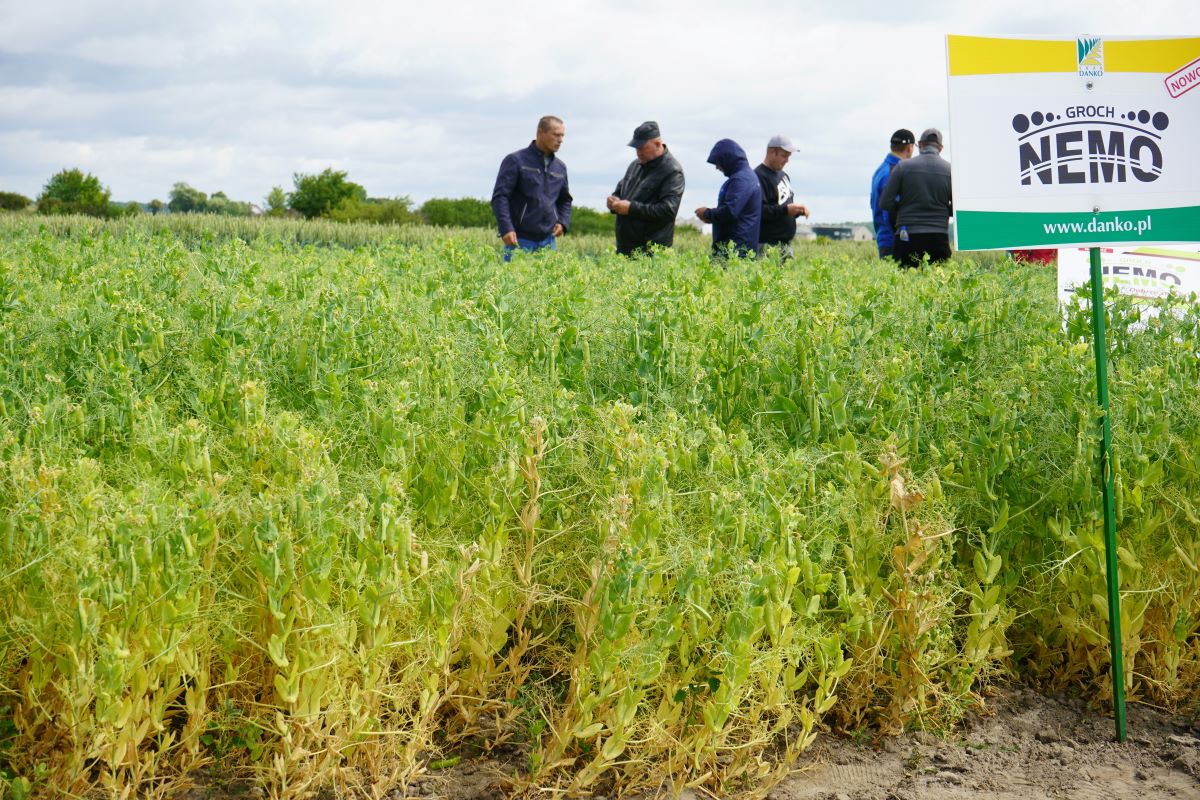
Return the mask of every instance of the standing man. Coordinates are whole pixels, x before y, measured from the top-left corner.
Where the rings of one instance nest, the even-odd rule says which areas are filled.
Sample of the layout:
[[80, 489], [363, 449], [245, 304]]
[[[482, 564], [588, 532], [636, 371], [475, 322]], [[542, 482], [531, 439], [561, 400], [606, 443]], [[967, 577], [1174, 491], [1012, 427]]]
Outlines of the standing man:
[[713, 225], [712, 253], [724, 256], [731, 248], [738, 256], [755, 257], [759, 250], [759, 234], [762, 211], [762, 192], [757, 176], [750, 168], [744, 150], [732, 139], [722, 139], [715, 144], [706, 162], [714, 164], [727, 178], [718, 193], [718, 206], [714, 208], [700, 207], [696, 209], [696, 217]]
[[636, 128], [628, 146], [635, 148], [636, 157], [607, 201], [608, 210], [616, 215], [616, 250], [623, 255], [631, 255], [637, 251], [648, 251], [650, 244], [672, 247], [676, 218], [685, 186], [683, 169], [664, 144], [657, 121], [646, 121]]
[[796, 148], [787, 136], [777, 135], [769, 140], [764, 161], [754, 171], [759, 181], [762, 198], [760, 237], [760, 247], [775, 246], [779, 247], [783, 259], [790, 258], [793, 254], [791, 243], [797, 230], [797, 216], [809, 217], [809, 212], [806, 206], [794, 203], [794, 196], [788, 174], [783, 170]]
[[870, 200], [879, 255], [881, 259], [893, 256], [894, 233], [888, 212], [882, 209], [880, 202], [883, 191], [893, 169], [901, 160], [912, 158], [915, 139], [913, 133], [906, 129], [898, 129], [890, 138], [890, 151], [872, 177]]
[[504, 260], [508, 262], [517, 248], [529, 252], [545, 248], [556, 249], [556, 239], [569, 228], [572, 199], [568, 187], [567, 167], [555, 156], [564, 139], [564, 126], [560, 117], [544, 116], [539, 120], [535, 138], [528, 147], [509, 154], [502, 161], [495, 183], [492, 199], [492, 207], [505, 248]]
[[953, 214], [950, 163], [939, 155], [944, 146], [941, 132], [932, 128], [924, 131], [918, 143], [919, 156], [895, 165], [885, 186], [880, 205], [890, 215], [896, 234], [893, 255], [903, 268], [918, 267], [926, 255], [932, 263], [947, 260], [951, 254], [948, 235], [949, 217]]

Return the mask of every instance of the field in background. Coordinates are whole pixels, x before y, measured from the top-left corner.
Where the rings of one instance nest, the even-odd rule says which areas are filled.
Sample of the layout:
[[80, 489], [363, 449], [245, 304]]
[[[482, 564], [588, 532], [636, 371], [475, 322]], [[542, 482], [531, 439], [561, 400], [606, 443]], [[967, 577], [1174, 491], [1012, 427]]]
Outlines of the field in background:
[[[168, 231], [190, 246], [237, 237], [245, 242], [269, 242], [286, 246], [333, 245], [352, 248], [376, 245], [429, 245], [449, 239], [482, 247], [501, 248], [497, 234], [493, 228], [445, 228], [428, 226], [263, 217], [228, 217], [210, 214], [178, 214], [142, 215], [114, 220], [101, 220], [86, 216], [38, 216], [30, 214], [0, 215], [0, 230], [37, 229], [58, 236], [94, 236], [103, 231], [119, 236], [131, 231], [146, 235]], [[560, 239], [559, 245], [563, 252], [597, 256], [604, 255], [613, 249], [612, 236], [570, 234]], [[694, 228], [680, 225], [676, 234], [676, 249], [700, 252], [708, 250], [710, 239]]]
[[[566, 238], [563, 253], [500, 263], [491, 232], [185, 217], [116, 222], [0, 217], [0, 794], [166, 792], [179, 777], [215, 764], [285, 797], [334, 786], [380, 796], [424, 770], [513, 741], [527, 745], [529, 785], [591, 792], [667, 781], [725, 791], [767, 787], [825, 725], [851, 731], [946, 726], [1000, 675], [1108, 699], [1107, 644], [1088, 320], [1060, 316], [1052, 271], [986, 258], [905, 273], [874, 259], [870, 245], [802, 244], [794, 261], [711, 263], [701, 240], [653, 259], [621, 260], [602, 237]], [[1109, 319], [1127, 684], [1131, 698], [1194, 713], [1200, 703], [1200, 311], [1145, 320], [1115, 297]]]

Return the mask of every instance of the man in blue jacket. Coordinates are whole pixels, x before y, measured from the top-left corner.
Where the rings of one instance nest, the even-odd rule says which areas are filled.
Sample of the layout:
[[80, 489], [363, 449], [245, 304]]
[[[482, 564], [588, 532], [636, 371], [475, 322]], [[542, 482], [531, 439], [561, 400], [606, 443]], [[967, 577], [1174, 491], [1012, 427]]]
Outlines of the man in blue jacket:
[[762, 194], [758, 178], [750, 166], [744, 151], [734, 140], [723, 139], [716, 142], [706, 161], [714, 165], [728, 178], [719, 190], [718, 206], [714, 208], [700, 207], [696, 209], [696, 217], [713, 225], [713, 254], [724, 255], [731, 249], [740, 256], [753, 257], [758, 254], [760, 226], [762, 210]]
[[912, 132], [906, 129], [898, 129], [892, 136], [890, 142], [890, 151], [872, 177], [870, 198], [879, 258], [886, 258], [893, 256], [895, 235], [889, 212], [881, 207], [881, 195], [893, 169], [898, 162], [912, 158], [915, 138]]
[[556, 238], [569, 229], [572, 199], [569, 191], [566, 165], [556, 156], [564, 137], [564, 126], [560, 117], [544, 116], [539, 121], [535, 139], [528, 147], [509, 154], [503, 159], [496, 179], [491, 203], [505, 249], [504, 260], [508, 262], [517, 248], [529, 252], [545, 248], [556, 249]]

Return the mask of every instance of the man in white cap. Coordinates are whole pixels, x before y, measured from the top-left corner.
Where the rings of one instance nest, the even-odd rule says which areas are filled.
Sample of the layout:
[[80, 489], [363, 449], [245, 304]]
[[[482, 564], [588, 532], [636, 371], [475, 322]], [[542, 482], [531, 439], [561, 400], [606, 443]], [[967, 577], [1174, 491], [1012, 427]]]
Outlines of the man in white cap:
[[918, 141], [919, 156], [896, 164], [892, 170], [880, 200], [880, 207], [888, 213], [896, 234], [893, 255], [902, 268], [919, 267], [927, 257], [931, 263], [950, 259], [951, 253], [948, 235], [950, 218], [953, 214], [950, 162], [941, 157], [943, 138], [939, 129], [925, 129]]
[[789, 176], [783, 170], [796, 148], [788, 136], [776, 135], [769, 140], [764, 161], [754, 171], [759, 181], [762, 193], [762, 209], [760, 229], [760, 243], [762, 247], [773, 246], [780, 248], [782, 258], [792, 257], [791, 243], [797, 231], [797, 216], [809, 217], [809, 211], [805, 205], [795, 203]]

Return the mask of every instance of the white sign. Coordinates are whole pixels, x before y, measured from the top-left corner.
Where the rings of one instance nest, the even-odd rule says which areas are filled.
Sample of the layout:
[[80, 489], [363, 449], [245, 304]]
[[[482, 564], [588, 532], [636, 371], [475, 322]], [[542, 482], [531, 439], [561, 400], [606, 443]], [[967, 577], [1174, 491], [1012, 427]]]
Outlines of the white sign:
[[1189, 91], [1200, 79], [1200, 38], [1158, 37], [991, 38], [947, 36], [954, 207], [958, 248], [969, 250], [1071, 245], [1090, 246], [1107, 244], [1134, 247], [1155, 243], [1200, 241], [1200, 92]]
[[[1200, 246], [1169, 248], [1140, 248], [1130, 249], [1100, 248], [1102, 280], [1105, 289], [1116, 287], [1120, 294], [1133, 296], [1142, 300], [1143, 315], [1149, 317], [1158, 314], [1158, 302], [1173, 295], [1194, 300], [1200, 295]], [[1058, 293], [1060, 304], [1066, 307], [1090, 303], [1090, 295], [1082, 299], [1078, 293], [1079, 288], [1087, 289], [1090, 283], [1090, 256], [1088, 248], [1072, 248], [1058, 250]]]

